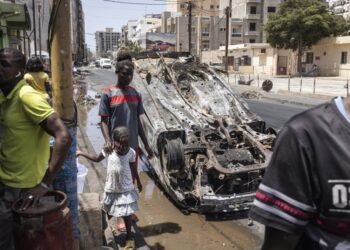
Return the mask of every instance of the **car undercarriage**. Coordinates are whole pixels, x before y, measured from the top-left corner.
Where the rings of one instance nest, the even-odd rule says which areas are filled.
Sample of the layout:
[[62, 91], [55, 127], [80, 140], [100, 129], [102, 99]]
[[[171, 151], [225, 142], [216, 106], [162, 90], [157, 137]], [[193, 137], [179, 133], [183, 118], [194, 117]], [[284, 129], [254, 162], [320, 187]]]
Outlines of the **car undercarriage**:
[[134, 77], [135, 86], [142, 96], [146, 117], [144, 126], [147, 137], [156, 155], [152, 162], [152, 168], [166, 192], [178, 206], [185, 210], [206, 213], [214, 213], [238, 211], [249, 209], [272, 152], [271, 150], [277, 133], [272, 128], [266, 128], [266, 123], [260, 119], [257, 115], [250, 111], [245, 101], [228, 85], [225, 74], [204, 64], [197, 63], [194, 58], [185, 53], [167, 53], [162, 54], [147, 52], [133, 55], [136, 68], [136, 73]]

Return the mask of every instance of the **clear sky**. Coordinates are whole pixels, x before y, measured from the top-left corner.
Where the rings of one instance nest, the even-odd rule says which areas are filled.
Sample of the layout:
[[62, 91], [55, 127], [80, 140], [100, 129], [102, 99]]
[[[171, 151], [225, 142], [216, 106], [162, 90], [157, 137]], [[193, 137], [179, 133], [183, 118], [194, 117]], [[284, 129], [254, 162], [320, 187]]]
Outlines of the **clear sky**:
[[[141, 17], [146, 14], [158, 14], [166, 10], [166, 5], [155, 6], [157, 5], [133, 5], [110, 2], [107, 2], [103, 0], [82, 0], [83, 7], [85, 16], [85, 34], [87, 46], [93, 51], [97, 50], [96, 49], [95, 44], [95, 37], [94, 35], [96, 31], [104, 31], [106, 27], [112, 27], [115, 31], [120, 32], [123, 25], [127, 23], [128, 20], [137, 19]], [[124, 2], [149, 3], [162, 3], [162, 1], [142, 0], [124, 0]]]

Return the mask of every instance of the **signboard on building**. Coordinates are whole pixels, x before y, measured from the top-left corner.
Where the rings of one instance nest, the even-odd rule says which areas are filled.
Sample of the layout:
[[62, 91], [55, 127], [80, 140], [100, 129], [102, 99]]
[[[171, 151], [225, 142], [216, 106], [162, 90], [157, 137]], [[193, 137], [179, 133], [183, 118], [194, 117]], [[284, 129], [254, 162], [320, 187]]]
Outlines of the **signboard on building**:
[[146, 48], [147, 50], [160, 51], [175, 51], [176, 38], [176, 34], [164, 33], [146, 33]]

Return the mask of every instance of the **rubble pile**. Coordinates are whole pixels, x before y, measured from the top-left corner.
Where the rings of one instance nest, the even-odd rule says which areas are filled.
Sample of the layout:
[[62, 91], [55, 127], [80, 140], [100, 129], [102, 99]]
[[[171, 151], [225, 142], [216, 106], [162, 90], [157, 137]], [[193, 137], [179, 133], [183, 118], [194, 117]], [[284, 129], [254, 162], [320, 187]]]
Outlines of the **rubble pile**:
[[262, 96], [262, 94], [256, 91], [246, 91], [241, 93], [241, 97], [245, 99], [260, 99]]

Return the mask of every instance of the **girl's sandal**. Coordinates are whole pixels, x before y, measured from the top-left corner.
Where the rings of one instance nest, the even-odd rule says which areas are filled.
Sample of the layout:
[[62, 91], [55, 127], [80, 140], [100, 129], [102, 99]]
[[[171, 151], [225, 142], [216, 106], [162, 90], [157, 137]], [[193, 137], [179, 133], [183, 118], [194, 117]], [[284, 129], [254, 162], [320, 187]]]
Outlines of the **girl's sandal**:
[[135, 242], [132, 238], [131, 240], [126, 240], [126, 241], [125, 245], [124, 250], [134, 250], [135, 248]]

